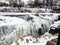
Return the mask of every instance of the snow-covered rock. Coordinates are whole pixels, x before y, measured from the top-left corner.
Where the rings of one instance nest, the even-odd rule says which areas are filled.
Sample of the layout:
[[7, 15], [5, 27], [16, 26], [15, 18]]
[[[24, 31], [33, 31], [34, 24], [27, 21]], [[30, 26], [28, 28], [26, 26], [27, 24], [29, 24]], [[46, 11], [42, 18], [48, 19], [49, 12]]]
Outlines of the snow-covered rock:
[[60, 21], [55, 21], [57, 22], [53, 22], [55, 23], [50, 26], [50, 30], [49, 33], [53, 34], [53, 35], [59, 32], [60, 26]]

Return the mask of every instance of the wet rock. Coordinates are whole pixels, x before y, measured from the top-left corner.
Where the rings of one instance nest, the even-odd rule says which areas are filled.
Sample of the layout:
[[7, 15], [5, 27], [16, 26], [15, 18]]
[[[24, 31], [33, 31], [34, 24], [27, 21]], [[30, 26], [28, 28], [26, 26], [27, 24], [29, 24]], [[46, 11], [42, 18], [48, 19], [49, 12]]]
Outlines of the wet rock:
[[58, 17], [58, 20], [60, 20], [60, 14]]

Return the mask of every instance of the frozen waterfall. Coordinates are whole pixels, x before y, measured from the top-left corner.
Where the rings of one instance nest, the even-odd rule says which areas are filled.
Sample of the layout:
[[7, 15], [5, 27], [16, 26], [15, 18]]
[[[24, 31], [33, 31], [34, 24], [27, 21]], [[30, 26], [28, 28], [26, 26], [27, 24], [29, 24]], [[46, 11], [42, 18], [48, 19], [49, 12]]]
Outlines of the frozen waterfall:
[[[1, 31], [0, 36], [0, 44], [3, 45], [10, 45], [13, 41], [17, 41], [20, 37], [21, 36], [26, 36], [31, 35], [36, 36], [37, 34], [37, 32], [34, 25], [33, 25], [31, 21], [28, 22], [23, 19], [15, 17], [11, 18], [13, 17], [10, 17], [0, 16], [1, 17], [0, 20], [1, 18], [0, 22], [1, 26], [0, 24], [0, 33]], [[4, 20], [4, 21], [3, 22], [3, 20]]]
[[16, 16], [11, 17], [7, 16], [0, 16], [0, 44], [3, 45], [10, 45], [14, 40], [16, 42], [20, 37], [25, 36], [30, 36], [28, 35], [36, 36], [44, 34], [46, 32], [48, 32], [49, 28], [52, 23], [52, 20], [48, 19], [50, 20], [44, 19], [46, 18], [41, 18], [37, 16], [32, 15], [28, 16], [30, 15], [26, 16], [21, 17], [23, 16], [19, 17], [21, 16], [14, 17]]

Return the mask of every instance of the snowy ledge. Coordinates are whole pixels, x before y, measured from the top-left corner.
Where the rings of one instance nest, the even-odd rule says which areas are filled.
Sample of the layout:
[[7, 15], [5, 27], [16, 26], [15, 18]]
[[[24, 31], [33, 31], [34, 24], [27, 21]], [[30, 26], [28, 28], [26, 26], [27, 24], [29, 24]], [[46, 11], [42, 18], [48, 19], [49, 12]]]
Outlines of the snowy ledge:
[[[37, 14], [35, 13], [26, 13], [28, 12], [24, 13], [18, 12], [19, 13], [15, 12], [0, 12], [1, 17], [3, 15], [20, 15], [31, 14]], [[38, 13], [39, 15], [42, 14], [54, 14], [57, 15], [55, 14], [60, 15], [60, 13]]]

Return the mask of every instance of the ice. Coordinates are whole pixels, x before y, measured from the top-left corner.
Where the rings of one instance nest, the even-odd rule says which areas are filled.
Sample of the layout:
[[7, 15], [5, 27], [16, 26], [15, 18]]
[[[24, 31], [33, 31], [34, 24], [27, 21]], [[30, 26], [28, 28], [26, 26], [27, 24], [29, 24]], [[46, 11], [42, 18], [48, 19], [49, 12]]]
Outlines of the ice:
[[[30, 26], [28, 22], [22, 19], [14, 17], [13, 18], [11, 17], [7, 17], [1, 16], [1, 19], [4, 20], [4, 23], [0, 23], [1, 24], [0, 27], [0, 32], [1, 32], [0, 36], [1, 40], [0, 40], [2, 44], [0, 45], [7, 45], [13, 41], [13, 40], [17, 40], [20, 36], [25, 35], [23, 36], [28, 35], [30, 28]], [[7, 42], [8, 42], [8, 44], [4, 44]], [[9, 43], [8, 41], [9, 39]], [[2, 17], [3, 17], [3, 18], [2, 19]], [[28, 33], [27, 34], [27, 32], [28, 32]], [[3, 39], [4, 39], [4, 40], [3, 41]], [[6, 41], [6, 42], [5, 43], [5, 41]]]
[[[28, 21], [28, 22], [25, 20], [17, 17], [9, 17], [7, 16], [6, 18], [5, 16], [0, 16], [1, 18], [0, 19], [1, 19], [1, 21], [3, 21], [3, 23], [1, 23], [0, 28], [1, 29], [0, 31], [1, 31], [1, 35], [0, 36], [1, 36], [1, 40], [0, 41], [2, 41], [0, 42], [1, 45], [8, 45], [14, 41], [18, 40], [20, 36], [28, 36], [28, 35], [36, 36], [38, 32], [37, 32], [37, 30], [35, 26], [39, 23], [36, 22], [35, 25], [32, 23], [32, 21]], [[38, 26], [37, 28], [39, 28]], [[36, 20], [35, 20], [36, 21]], [[37, 24], [36, 23], [37, 23]], [[39, 25], [38, 25], [39, 26]]]
[[[0, 16], [0, 32], [1, 34], [0, 34], [0, 43], [1, 45], [10, 45], [11, 43], [14, 43], [12, 45], [17, 45], [16, 42], [17, 41], [17, 43], [19, 43], [19, 45], [23, 44], [22, 45], [31, 45], [32, 44], [32, 45], [37, 45], [38, 44], [39, 45], [40, 44], [40, 45], [46, 45], [47, 41], [51, 40], [51, 39], [54, 39], [55, 37], [58, 38], [56, 36], [55, 37], [51, 35], [49, 33], [45, 33], [49, 31], [50, 26], [52, 26], [52, 24], [53, 24], [53, 26], [58, 26], [60, 24], [60, 21], [58, 21], [57, 22], [53, 20], [56, 18], [53, 15], [46, 15], [46, 16], [36, 16], [31, 14], [29, 14], [30, 15], [24, 16], [23, 18], [19, 16], [16, 17], [14, 16], [13, 17], [11, 16], [10, 18], [9, 16]], [[41, 31], [42, 34], [42, 36], [38, 38], [35, 38], [33, 36], [37, 36], [39, 32], [40, 33], [39, 30]], [[20, 37], [25, 37], [23, 39], [20, 39]], [[58, 20], [58, 16], [56, 16]], [[29, 41], [29, 42], [26, 42]], [[26, 17], [24, 18], [24, 17]], [[23, 40], [25, 40], [23, 41]], [[54, 17], [54, 18], [53, 17]], [[53, 23], [54, 23], [54, 24]], [[40, 29], [41, 29], [41, 30]], [[44, 34], [44, 35], [43, 34]], [[21, 42], [21, 43], [20, 43]]]

